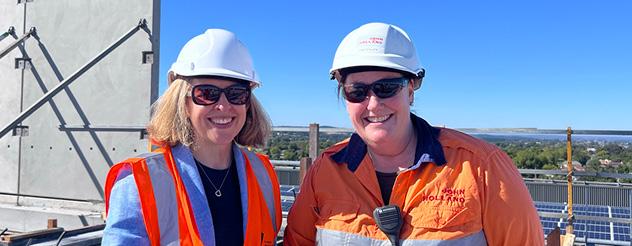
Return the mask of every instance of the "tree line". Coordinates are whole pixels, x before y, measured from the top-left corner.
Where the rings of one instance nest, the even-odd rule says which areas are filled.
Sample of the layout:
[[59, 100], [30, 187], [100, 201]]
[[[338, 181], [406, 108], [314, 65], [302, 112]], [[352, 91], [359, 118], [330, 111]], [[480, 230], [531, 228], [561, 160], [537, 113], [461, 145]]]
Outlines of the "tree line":
[[[300, 160], [300, 158], [309, 156], [309, 133], [305, 132], [278, 132], [274, 131], [267, 145], [267, 147], [261, 150], [264, 154], [268, 155], [271, 160]], [[319, 133], [319, 154], [327, 148], [349, 137], [351, 134], [335, 134]]]
[[[498, 146], [510, 156], [518, 168], [525, 169], [541, 169], [550, 170], [561, 169], [567, 158], [565, 141], [553, 140], [542, 140], [480, 136], [479, 137]], [[583, 141], [584, 142], [574, 142], [572, 146], [572, 161], [578, 161], [587, 171], [596, 172], [632, 173], [632, 152], [631, 143]], [[299, 160], [303, 157], [307, 157], [309, 149], [309, 136], [307, 132], [274, 132], [267, 146], [259, 150], [274, 160]], [[319, 140], [319, 153], [338, 142], [348, 138], [351, 134], [332, 134], [320, 133]], [[602, 165], [599, 160], [610, 160], [620, 165]]]
[[[629, 173], [632, 171], [632, 148], [627, 144], [619, 143], [580, 142], [572, 144], [572, 160], [580, 163], [587, 171], [598, 172]], [[549, 170], [561, 168], [561, 164], [566, 163], [567, 159], [566, 146], [566, 142], [560, 141], [546, 141], [542, 142], [526, 141], [517, 141], [512, 141], [494, 142], [513, 159], [518, 168], [531, 169], [545, 169]], [[613, 163], [621, 163], [616, 165], [601, 165], [600, 160], [607, 160]]]

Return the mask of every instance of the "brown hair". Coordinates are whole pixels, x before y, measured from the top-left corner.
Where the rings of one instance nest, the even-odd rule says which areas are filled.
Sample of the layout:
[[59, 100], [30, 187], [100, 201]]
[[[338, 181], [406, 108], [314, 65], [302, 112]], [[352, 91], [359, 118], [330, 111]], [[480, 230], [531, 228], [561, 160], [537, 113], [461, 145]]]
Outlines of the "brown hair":
[[[194, 143], [195, 139], [193, 127], [187, 115], [186, 103], [187, 97], [193, 87], [188, 82], [192, 77], [177, 76], [170, 84], [165, 92], [152, 106], [152, 116], [148, 125], [147, 129], [151, 139], [156, 142], [173, 146], [180, 143], [186, 146], [190, 146]], [[235, 138], [235, 140], [239, 145], [257, 147], [263, 147], [271, 134], [271, 124], [266, 112], [252, 93], [247, 108], [245, 124]]]

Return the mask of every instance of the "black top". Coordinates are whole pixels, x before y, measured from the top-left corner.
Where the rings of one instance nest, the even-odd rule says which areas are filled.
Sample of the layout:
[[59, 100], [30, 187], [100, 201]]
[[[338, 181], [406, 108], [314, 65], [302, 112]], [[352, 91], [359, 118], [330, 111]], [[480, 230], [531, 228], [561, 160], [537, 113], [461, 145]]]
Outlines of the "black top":
[[376, 174], [377, 178], [380, 188], [383, 200], [385, 205], [388, 205], [390, 201], [390, 195], [391, 195], [394, 184], [397, 177], [397, 173], [384, 173], [376, 171]]
[[[218, 170], [207, 167], [196, 161], [209, 206], [212, 216], [216, 245], [243, 245], [244, 236], [243, 227], [242, 212], [239, 182], [235, 161], [233, 160], [230, 167], [224, 170]], [[208, 179], [210, 178], [215, 187], [219, 188], [228, 170], [230, 172], [220, 190], [221, 196], [215, 196], [216, 189], [211, 184]]]

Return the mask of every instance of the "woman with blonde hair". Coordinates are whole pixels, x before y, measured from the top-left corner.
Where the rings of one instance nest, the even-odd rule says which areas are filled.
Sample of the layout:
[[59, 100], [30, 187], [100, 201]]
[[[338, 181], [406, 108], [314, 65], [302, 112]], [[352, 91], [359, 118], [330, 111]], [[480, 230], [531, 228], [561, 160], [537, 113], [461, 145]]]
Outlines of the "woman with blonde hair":
[[256, 75], [248, 50], [231, 32], [220, 29], [209, 29], [204, 33], [193, 38], [184, 46], [169, 72], [169, 87], [153, 107], [154, 111], [148, 129], [151, 140], [158, 148], [152, 152], [128, 159], [112, 167], [106, 180], [106, 203], [107, 221], [103, 239], [103, 245], [164, 245], [173, 244], [196, 245], [274, 245], [281, 223], [280, 193], [277, 177], [267, 157], [250, 151], [246, 147], [262, 147], [271, 131], [271, 124], [265, 112], [251, 91], [261, 84]]

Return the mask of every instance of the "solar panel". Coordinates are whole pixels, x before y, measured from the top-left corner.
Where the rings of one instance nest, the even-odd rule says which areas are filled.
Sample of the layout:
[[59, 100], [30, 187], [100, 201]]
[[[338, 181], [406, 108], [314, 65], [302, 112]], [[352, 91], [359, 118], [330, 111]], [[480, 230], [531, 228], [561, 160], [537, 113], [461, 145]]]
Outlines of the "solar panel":
[[564, 210], [564, 205], [560, 204], [552, 203], [536, 203], [535, 205], [538, 211], [549, 212], [555, 212], [557, 213], [562, 212], [563, 208]]
[[613, 228], [614, 240], [617, 241], [624, 241], [628, 242], [631, 241], [630, 230], [630, 226], [629, 224], [619, 223], [613, 223]]
[[[573, 222], [574, 229], [574, 233], [578, 239], [585, 238], [602, 240], [616, 242], [629, 242], [632, 240], [631, 235], [630, 224], [609, 222], [582, 220], [577, 220]], [[609, 218], [632, 218], [632, 215], [629, 208], [602, 206], [595, 206], [579, 204], [573, 206], [573, 213], [576, 215], [582, 215]], [[545, 234], [550, 233], [555, 227], [559, 227], [562, 234], [566, 233], [565, 228], [567, 224], [565, 218], [560, 219], [556, 218], [550, 218], [540, 217], [542, 225]], [[536, 202], [535, 204], [538, 211], [543, 212], [564, 213], [568, 213], [568, 208], [566, 204], [541, 202]]]
[[[574, 205], [573, 208], [573, 213], [579, 215], [584, 215], [602, 217], [609, 217], [610, 212], [608, 207], [599, 206], [579, 205]], [[562, 212], [567, 213], [568, 213], [568, 207], [565, 207]]]
[[611, 211], [612, 211], [612, 217], [615, 218], [631, 218], [630, 208], [619, 208], [613, 207]]
[[300, 188], [299, 186], [291, 185], [280, 185], [280, 190], [281, 196], [296, 197], [296, 196], [298, 193]]
[[559, 219], [551, 218], [541, 218], [541, 221], [543, 229], [545, 234], [548, 234], [557, 227], [560, 220]]
[[290, 209], [293, 204], [293, 200], [291, 201], [287, 200], [283, 200], [282, 202], [281, 200], [281, 205], [283, 213], [284, 212], [289, 212]]

